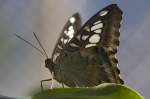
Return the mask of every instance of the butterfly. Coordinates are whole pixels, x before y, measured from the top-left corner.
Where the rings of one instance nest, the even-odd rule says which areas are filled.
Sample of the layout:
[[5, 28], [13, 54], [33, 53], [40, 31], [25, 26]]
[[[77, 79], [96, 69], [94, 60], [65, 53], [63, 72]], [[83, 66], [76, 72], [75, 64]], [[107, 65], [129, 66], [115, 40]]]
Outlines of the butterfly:
[[[118, 51], [119, 41], [120, 32], [119, 30], [121, 25], [120, 23], [122, 19], [122, 15], [123, 13], [119, 7], [115, 4], [111, 4], [98, 12], [91, 18], [81, 27], [81, 19], [79, 14], [77, 13], [71, 16], [68, 21], [65, 25], [53, 51], [51, 59], [50, 57], [49, 59], [42, 45], [39, 41], [37, 36], [36, 36], [34, 32], [34, 35], [39, 43], [44, 52], [41, 51], [41, 53], [45, 54], [47, 58], [45, 61], [45, 66], [49, 69], [52, 74], [52, 79], [47, 79], [49, 80], [53, 80], [53, 79], [70, 87], [90, 87], [98, 85], [102, 83], [115, 83], [122, 84], [124, 83], [122, 79], [120, 77], [120, 71], [118, 68], [118, 61], [116, 57], [117, 49]], [[18, 37], [37, 49], [40, 50], [29, 42], [24, 40], [20, 36], [16, 35]], [[45, 81], [47, 80], [42, 80]]]

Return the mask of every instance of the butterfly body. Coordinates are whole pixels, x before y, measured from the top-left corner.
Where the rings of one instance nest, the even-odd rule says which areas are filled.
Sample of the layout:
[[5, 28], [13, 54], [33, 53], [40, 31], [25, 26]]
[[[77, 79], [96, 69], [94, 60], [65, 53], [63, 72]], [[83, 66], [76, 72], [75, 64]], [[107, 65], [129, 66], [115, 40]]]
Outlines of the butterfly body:
[[120, 72], [117, 66], [118, 62], [116, 58], [117, 48], [119, 44], [119, 39], [118, 39], [120, 34], [119, 30], [120, 26], [120, 22], [122, 18], [122, 12], [116, 4], [112, 4], [97, 13], [88, 21], [81, 28], [80, 25], [80, 18], [78, 14], [73, 15], [66, 24], [56, 45], [51, 59], [50, 59], [45, 62], [46, 66], [50, 71], [54, 73], [54, 77], [58, 82], [63, 83], [70, 87], [77, 87], [75, 86], [84, 87], [88, 87], [95, 86], [102, 83], [106, 82], [107, 83], [118, 83], [122, 84], [123, 82], [120, 78], [119, 76]]

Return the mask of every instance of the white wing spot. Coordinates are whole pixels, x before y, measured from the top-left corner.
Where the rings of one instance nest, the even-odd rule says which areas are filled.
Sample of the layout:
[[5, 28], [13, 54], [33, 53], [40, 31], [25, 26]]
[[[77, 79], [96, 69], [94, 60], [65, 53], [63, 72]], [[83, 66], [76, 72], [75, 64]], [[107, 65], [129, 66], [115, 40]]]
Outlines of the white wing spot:
[[119, 67], [118, 63], [117, 66], [118, 67]]
[[100, 36], [97, 34], [92, 35], [89, 39], [89, 42], [92, 43], [98, 43], [100, 40]]
[[68, 39], [65, 39], [63, 41], [65, 45], [68, 41]]
[[98, 29], [103, 27], [103, 23], [98, 23], [100, 24], [97, 24], [91, 27], [91, 31]]
[[62, 43], [64, 39], [63, 38], [59, 39], [61, 40]]
[[80, 41], [80, 39], [81, 35], [79, 33], [79, 36], [78, 34], [76, 38]]
[[100, 29], [98, 29], [93, 32], [97, 33], [101, 33], [103, 31]]
[[82, 37], [82, 41], [83, 39], [84, 41], [90, 36], [88, 35], [83, 35]]
[[70, 19], [70, 23], [74, 23], [76, 21], [75, 17], [71, 17]]
[[[68, 41], [68, 39], [60, 38], [62, 39], [60, 39], [62, 43], [66, 44]], [[59, 48], [59, 45], [58, 46]]]
[[89, 26], [85, 26], [87, 27], [84, 27], [84, 31], [85, 29], [86, 31], [90, 32]]
[[115, 53], [114, 58], [117, 59], [117, 55]]
[[69, 38], [72, 38], [74, 33], [74, 30], [70, 30], [69, 32], [68, 30], [68, 34]]
[[100, 19], [99, 21], [95, 22], [94, 25], [101, 23]]
[[102, 11], [99, 13], [101, 17], [102, 16], [103, 16], [107, 14], [109, 12], [105, 10], [106, 11]]
[[52, 59], [53, 59], [53, 62], [55, 62], [58, 56], [59, 58], [60, 54], [61, 53], [55, 53]]
[[72, 30], [73, 28], [73, 26], [69, 26], [69, 28], [67, 29]]
[[67, 31], [65, 29], [64, 33], [67, 35]]
[[86, 48], [94, 46], [96, 46], [96, 44], [88, 44], [84, 47]]
[[59, 49], [63, 49], [59, 44], [58, 47]]
[[119, 32], [120, 34], [120, 29], [118, 30]]
[[78, 45], [74, 43], [71, 43], [70, 46], [74, 47], [78, 47]]
[[68, 29], [68, 31], [66, 35], [69, 37], [69, 41], [73, 38], [74, 34], [74, 31], [73, 26], [70, 26]]

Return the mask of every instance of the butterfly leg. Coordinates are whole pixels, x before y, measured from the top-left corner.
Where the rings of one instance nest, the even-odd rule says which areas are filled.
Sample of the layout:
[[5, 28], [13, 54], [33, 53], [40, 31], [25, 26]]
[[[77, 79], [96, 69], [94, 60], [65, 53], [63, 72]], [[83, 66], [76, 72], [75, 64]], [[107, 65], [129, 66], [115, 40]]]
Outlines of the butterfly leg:
[[41, 80], [41, 89], [42, 93], [44, 90], [43, 86], [43, 82], [50, 81], [53, 79], [51, 78], [49, 79]]
[[63, 88], [64, 88], [64, 83], [61, 83]]
[[52, 80], [50, 88], [52, 89], [53, 87], [54, 76], [54, 72], [51, 73], [52, 77], [51, 82]]

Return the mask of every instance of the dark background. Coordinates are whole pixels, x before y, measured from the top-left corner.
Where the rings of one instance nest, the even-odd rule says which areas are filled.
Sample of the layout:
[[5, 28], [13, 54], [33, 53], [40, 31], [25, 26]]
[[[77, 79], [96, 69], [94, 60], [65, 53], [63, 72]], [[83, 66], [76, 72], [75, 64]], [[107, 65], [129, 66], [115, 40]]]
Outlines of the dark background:
[[35, 50], [23, 42], [17, 39], [14, 35], [15, 32], [22, 36], [27, 40], [32, 42], [38, 46], [35, 39], [32, 34], [33, 31], [37, 33], [40, 39], [50, 56], [53, 50], [56, 41], [63, 27], [69, 16], [76, 12], [80, 13], [84, 23], [86, 21], [94, 14], [102, 8], [112, 3], [117, 3], [124, 13], [123, 18], [121, 30], [121, 35], [120, 39], [121, 43], [119, 47], [118, 58], [122, 76], [125, 81], [127, 85], [137, 90], [147, 98], [150, 97], [150, 50], [150, 31], [149, 33], [150, 25], [150, 1], [148, 0], [101, 0], [0, 0], [0, 95], [19, 97], [17, 96], [28, 96], [31, 89], [35, 89], [40, 87], [40, 79], [50, 78], [50, 74], [48, 70], [44, 66], [44, 60], [46, 59]]

